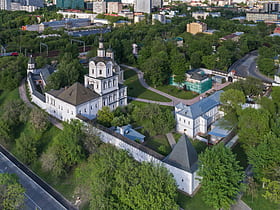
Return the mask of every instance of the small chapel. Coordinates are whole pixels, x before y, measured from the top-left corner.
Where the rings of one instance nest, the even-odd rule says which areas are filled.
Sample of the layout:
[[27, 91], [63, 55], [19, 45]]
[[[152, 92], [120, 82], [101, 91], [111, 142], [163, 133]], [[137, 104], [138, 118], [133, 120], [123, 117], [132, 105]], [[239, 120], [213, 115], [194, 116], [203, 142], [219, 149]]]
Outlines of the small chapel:
[[[89, 72], [84, 77], [84, 84], [79, 83], [77, 82], [69, 87], [62, 88], [58, 90], [51, 90], [45, 93], [45, 98], [43, 108], [41, 104], [40, 106], [53, 116], [61, 120], [66, 121], [77, 118], [77, 114], [90, 119], [96, 118], [98, 110], [102, 109], [104, 106], [108, 106], [112, 110], [118, 107], [127, 105], [127, 87], [123, 85], [123, 71], [115, 61], [112, 49], [104, 49], [104, 40], [100, 38], [96, 57], [89, 59]], [[35, 68], [35, 60], [31, 57], [28, 63], [27, 73], [29, 78], [36, 78], [37, 80], [44, 75], [40, 70]], [[28, 82], [35, 82], [35, 80], [29, 79]]]

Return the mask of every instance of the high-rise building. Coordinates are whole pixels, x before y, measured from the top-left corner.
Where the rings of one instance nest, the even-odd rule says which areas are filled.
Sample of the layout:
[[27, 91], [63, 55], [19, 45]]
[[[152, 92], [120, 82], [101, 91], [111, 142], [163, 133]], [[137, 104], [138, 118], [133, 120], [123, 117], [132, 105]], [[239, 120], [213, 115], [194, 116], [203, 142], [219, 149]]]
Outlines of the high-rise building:
[[38, 8], [43, 7], [44, 0], [0, 0], [0, 10], [11, 10], [15, 11], [18, 10], [23, 10], [31, 12]]
[[104, 0], [93, 0], [93, 12], [96, 13], [100, 14], [105, 13], [106, 13], [106, 1]]
[[155, 7], [162, 7], [162, 0], [136, 0], [135, 8], [135, 12], [138, 12], [151, 13], [152, 9]]
[[82, 0], [58, 0], [56, 1], [56, 5], [58, 8], [69, 9], [83, 9], [84, 7], [84, 1]]
[[11, 8], [11, 0], [0, 0], [0, 10], [10, 10]]

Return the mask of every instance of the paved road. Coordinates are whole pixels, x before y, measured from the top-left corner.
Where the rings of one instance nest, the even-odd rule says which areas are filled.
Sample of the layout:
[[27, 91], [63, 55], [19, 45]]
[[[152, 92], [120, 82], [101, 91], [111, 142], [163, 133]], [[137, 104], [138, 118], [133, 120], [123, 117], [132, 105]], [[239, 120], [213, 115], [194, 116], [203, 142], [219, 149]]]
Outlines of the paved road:
[[[27, 96], [26, 92], [25, 81], [26, 83], [26, 78], [23, 78], [21, 82], [19, 88], [19, 93], [20, 97], [25, 104], [29, 107], [31, 108], [35, 108], [36, 106], [30, 102]], [[63, 130], [63, 126], [62, 123], [55, 118], [51, 116], [49, 116], [48, 119], [52, 124], [61, 130]]]
[[264, 82], [269, 83], [273, 83], [273, 79], [271, 79], [264, 75], [259, 72], [256, 66], [256, 60], [258, 56], [258, 55], [257, 51], [253, 51], [247, 54], [242, 58], [237, 61], [230, 67], [228, 71], [235, 70], [237, 76], [246, 77], [253, 77], [259, 79]]
[[172, 133], [167, 133], [166, 136], [171, 147], [173, 149], [176, 144], [176, 142], [174, 138]]
[[144, 99], [133, 97], [129, 97], [130, 99], [143, 102], [150, 103], [154, 103], [162, 105], [170, 106], [174, 106], [179, 103], [182, 102], [182, 103], [187, 105], [191, 105], [197, 102], [207, 94], [221, 89], [230, 84], [229, 82], [222, 84], [215, 84], [212, 89], [209, 90], [192, 99], [186, 100], [187, 99], [182, 99], [175, 97], [151, 87], [145, 82], [144, 77], [144, 73], [138, 69], [134, 67], [123, 64], [121, 64], [121, 66], [132, 70], [136, 72], [140, 83], [143, 87], [158, 94], [163, 96], [172, 100], [171, 102], [163, 102], [155, 101]]
[[44, 190], [35, 182], [29, 177], [13, 163], [8, 159], [0, 152], [0, 173], [13, 173], [18, 175], [20, 183], [21, 183], [26, 190], [26, 205], [25, 209], [32, 210], [36, 209], [33, 207], [37, 207], [38, 209], [47, 210], [62, 210], [67, 209], [63, 206], [49, 194]]

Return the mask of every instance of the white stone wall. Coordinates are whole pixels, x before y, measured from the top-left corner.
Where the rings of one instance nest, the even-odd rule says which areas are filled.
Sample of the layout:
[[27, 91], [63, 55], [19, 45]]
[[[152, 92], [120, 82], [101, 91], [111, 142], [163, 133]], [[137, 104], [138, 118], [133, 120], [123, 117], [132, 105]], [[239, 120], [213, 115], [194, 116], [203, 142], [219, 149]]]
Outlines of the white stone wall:
[[135, 160], [141, 162], [145, 161], [150, 162], [157, 164], [161, 164], [163, 166], [168, 169], [168, 170], [173, 176], [176, 182], [178, 189], [182, 190], [188, 194], [192, 195], [199, 185], [199, 181], [195, 179], [197, 178], [197, 177], [196, 173], [193, 173], [193, 174], [179, 168], [173, 166], [169, 164], [165, 163], [149, 154], [146, 153], [137, 148], [130, 145], [114, 136], [99, 129], [95, 128], [98, 134], [99, 133], [100, 137], [103, 142], [112, 144], [118, 148], [123, 149], [129, 152]]
[[29, 92], [31, 97], [31, 101], [34, 103], [38, 106], [42, 108], [42, 109], [46, 109], [46, 106], [45, 102], [35, 95], [35, 91], [36, 91], [32, 85], [31, 82], [32, 84], [32, 80], [30, 76], [27, 76], [28, 88], [27, 92], [28, 90]]

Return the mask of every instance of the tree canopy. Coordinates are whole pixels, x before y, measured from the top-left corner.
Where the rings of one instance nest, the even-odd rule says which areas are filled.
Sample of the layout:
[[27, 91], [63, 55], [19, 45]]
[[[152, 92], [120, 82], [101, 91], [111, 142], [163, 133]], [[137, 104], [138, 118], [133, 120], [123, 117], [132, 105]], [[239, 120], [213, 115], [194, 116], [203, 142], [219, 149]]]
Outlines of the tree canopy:
[[24, 203], [24, 198], [25, 198], [24, 194], [25, 190], [19, 182], [17, 176], [13, 174], [4, 173], [0, 173], [0, 209], [11, 210], [17, 209], [21, 209], [23, 207]]
[[201, 185], [203, 196], [203, 200], [210, 206], [214, 207], [215, 209], [222, 208], [229, 208], [231, 204], [233, 204], [239, 192], [241, 186], [241, 182], [243, 178], [243, 173], [235, 156], [230, 149], [224, 146], [225, 145], [221, 143], [211, 148], [207, 148], [203, 153], [199, 155], [199, 166], [198, 175], [202, 177], [201, 181]]
[[99, 148], [98, 152], [89, 157], [88, 162], [84, 165], [76, 170], [76, 176], [80, 184], [81, 194], [90, 198], [90, 209], [164, 209], [168, 210], [173, 209], [178, 209], [176, 202], [176, 187], [175, 182], [170, 173], [164, 168], [158, 165], [153, 165], [150, 163], [138, 163], [128, 156], [126, 151], [115, 149], [112, 145], [105, 144]]

